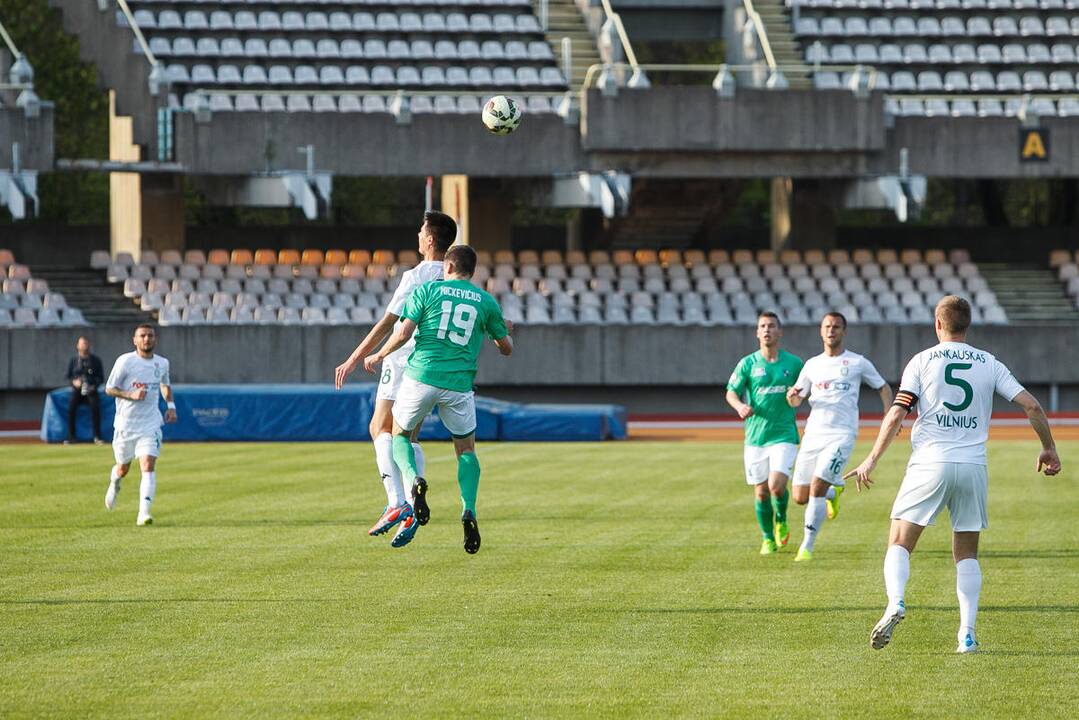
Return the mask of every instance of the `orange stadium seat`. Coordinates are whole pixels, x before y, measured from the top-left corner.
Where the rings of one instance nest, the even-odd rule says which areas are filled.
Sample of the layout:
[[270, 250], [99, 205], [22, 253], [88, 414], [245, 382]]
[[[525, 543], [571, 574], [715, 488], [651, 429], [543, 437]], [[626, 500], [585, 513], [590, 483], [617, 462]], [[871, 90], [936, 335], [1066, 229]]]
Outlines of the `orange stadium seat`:
[[801, 253], [797, 250], [782, 250], [779, 255], [779, 262], [784, 265], [793, 265], [801, 262]]
[[500, 265], [516, 265], [516, 259], [512, 251], [505, 250], [495, 251], [493, 258], [494, 263]]
[[183, 259], [183, 264], [201, 266], [206, 264], [206, 254], [201, 250], [193, 249], [185, 251]]
[[493, 262], [491, 253], [488, 251], [477, 251], [477, 266], [490, 266]]
[[302, 253], [300, 264], [307, 265], [322, 265], [325, 259], [325, 255], [323, 251], [319, 249], [305, 249]]
[[665, 266], [682, 265], [683, 263], [683, 257], [681, 251], [674, 249], [665, 249], [658, 252], [659, 261]]
[[563, 257], [561, 252], [557, 250], [547, 250], [542, 252], [540, 257], [542, 265], [557, 265], [563, 263]]
[[223, 266], [229, 264], [230, 258], [229, 251], [222, 249], [212, 249], [207, 256], [207, 264]]
[[704, 252], [700, 250], [692, 249], [693, 250], [688, 250], [683, 253], [683, 262], [687, 265], [693, 266], [706, 264], [706, 256]]
[[255, 256], [251, 250], [243, 249], [237, 249], [232, 251], [230, 259], [230, 264], [237, 265], [248, 265], [255, 264]]
[[757, 263], [763, 265], [776, 263], [778, 259], [776, 251], [770, 250], [759, 250], [755, 255]]
[[881, 265], [885, 265], [899, 262], [899, 257], [897, 252], [892, 249], [882, 249], [877, 251], [877, 263]]
[[601, 250], [594, 250], [589, 253], [589, 262], [592, 266], [610, 264], [611, 260], [609, 253]]
[[731, 255], [731, 262], [737, 265], [742, 265], [752, 263], [754, 262], [754, 256], [751, 250], [734, 250]]
[[803, 262], [807, 265], [811, 266], [823, 264], [825, 261], [825, 256], [822, 250], [805, 250]]
[[325, 264], [320, 267], [319, 274], [321, 278], [334, 279], [339, 279], [342, 275], [342, 269], [340, 265], [334, 264]]
[[632, 251], [628, 250], [617, 250], [612, 253], [612, 263], [616, 266], [631, 265], [635, 263], [634, 255]]
[[588, 264], [587, 257], [584, 253], [578, 250], [567, 251], [566, 258], [566, 264], [570, 266], [579, 266]]
[[650, 249], [639, 249], [634, 254], [634, 260], [639, 265], [659, 265], [659, 256], [656, 250]]
[[518, 253], [517, 261], [519, 265], [538, 265], [540, 261], [539, 254], [532, 250], [523, 250]]
[[360, 265], [365, 266], [371, 263], [371, 255], [370, 251], [363, 249], [354, 249], [349, 252], [348, 259], [348, 265]]
[[336, 249], [331, 249], [326, 252], [324, 262], [329, 265], [335, 265], [340, 266], [345, 265], [348, 261], [348, 255], [344, 250]]
[[916, 249], [905, 249], [900, 254], [900, 262], [905, 265], [910, 265], [922, 262], [922, 255], [920, 251]]
[[15, 263], [14, 255], [12, 251], [8, 249], [0, 249], [0, 265], [9, 266]]
[[939, 249], [930, 249], [925, 251], [924, 262], [928, 265], [938, 265], [947, 263], [947, 257], [943, 250]]
[[869, 264], [874, 262], [874, 257], [872, 251], [867, 249], [862, 248], [860, 249], [855, 249], [851, 254], [851, 260], [854, 264], [859, 266]]
[[[1049, 258], [1050, 267], [1055, 269], [1061, 266], [1072, 262], [1072, 253], [1067, 250], [1061, 250], [1059, 249], [1051, 251]], [[0, 266], [4, 263], [0, 258]]]
[[828, 252], [828, 262], [834, 265], [850, 262], [850, 254], [845, 250], [832, 250]]
[[275, 265], [277, 262], [277, 254], [274, 250], [262, 248], [263, 249], [257, 249], [254, 254], [254, 265]]
[[395, 253], [391, 250], [380, 249], [373, 252], [371, 262], [376, 265], [383, 265], [388, 266], [394, 263], [395, 259]]
[[731, 258], [728, 250], [716, 249], [708, 252], [708, 263], [713, 266], [731, 263]]
[[299, 251], [292, 249], [283, 249], [278, 252], [277, 265], [299, 265], [301, 257]]
[[415, 267], [419, 262], [419, 253], [413, 250], [405, 250], [398, 253], [397, 261], [399, 265], [410, 267], [408, 268]]
[[[388, 269], [386, 265], [374, 263], [366, 267], [368, 279], [386, 279], [388, 276]], [[377, 256], [379, 251], [376, 251], [375, 255]]]

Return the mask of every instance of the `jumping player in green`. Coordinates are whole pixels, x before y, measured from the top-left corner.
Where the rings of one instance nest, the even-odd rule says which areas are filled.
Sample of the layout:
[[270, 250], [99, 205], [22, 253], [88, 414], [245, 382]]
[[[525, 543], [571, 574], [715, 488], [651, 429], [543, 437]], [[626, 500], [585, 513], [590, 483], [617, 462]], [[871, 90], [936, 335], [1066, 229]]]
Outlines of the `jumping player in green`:
[[755, 486], [756, 514], [763, 538], [760, 554], [765, 555], [777, 552], [778, 547], [788, 545], [790, 531], [787, 521], [787, 509], [790, 495], [787, 486], [798, 449], [799, 437], [795, 419], [795, 411], [786, 400], [787, 389], [794, 385], [803, 367], [803, 361], [793, 354], [780, 349], [779, 344], [783, 334], [779, 317], [771, 311], [759, 314], [756, 333], [760, 344], [760, 350], [741, 359], [728, 381], [726, 400], [745, 422], [744, 464], [747, 484]]
[[415, 349], [409, 357], [404, 378], [393, 407], [393, 457], [407, 485], [414, 486], [415, 516], [401, 520], [405, 524], [394, 539], [404, 536], [401, 546], [411, 540], [419, 524], [426, 524], [430, 512], [425, 498], [427, 481], [418, 475], [414, 451], [409, 437], [412, 431], [437, 405], [440, 419], [452, 435], [458, 462], [458, 482], [463, 506], [464, 548], [470, 555], [478, 552], [481, 543], [475, 508], [481, 469], [475, 451], [476, 418], [473, 385], [479, 355], [486, 337], [490, 337], [504, 356], [512, 354], [511, 326], [504, 319], [498, 303], [492, 296], [471, 284], [477, 261], [476, 252], [467, 245], [455, 245], [447, 251], [444, 261], [444, 280], [426, 283], [413, 291], [402, 311], [401, 322], [393, 336], [378, 352], [364, 359], [364, 367], [373, 373], [384, 359], [415, 336]]

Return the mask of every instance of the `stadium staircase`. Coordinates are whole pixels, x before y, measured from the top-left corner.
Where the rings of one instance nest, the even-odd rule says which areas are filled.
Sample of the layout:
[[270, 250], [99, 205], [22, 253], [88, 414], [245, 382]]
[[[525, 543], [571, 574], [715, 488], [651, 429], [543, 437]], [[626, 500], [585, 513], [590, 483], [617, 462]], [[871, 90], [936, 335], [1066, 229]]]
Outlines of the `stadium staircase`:
[[68, 266], [31, 266], [33, 277], [47, 280], [51, 290], [63, 294], [69, 305], [81, 309], [86, 320], [95, 325], [120, 323], [133, 326], [142, 322], [153, 322], [153, 314], [142, 310], [123, 294], [123, 285], [109, 284], [103, 272], [84, 267]]
[[675, 183], [639, 179], [634, 182], [631, 192], [628, 215], [611, 221], [608, 229], [615, 246], [625, 248], [659, 247], [670, 248], [685, 248], [691, 246], [694, 239], [711, 212], [721, 205], [724, 198], [717, 195], [714, 184], [687, 181]]
[[1005, 311], [1011, 324], [1026, 322], [1047, 322], [1074, 323], [1079, 322], [1079, 312], [1067, 295], [1064, 287], [1054, 272], [1043, 266], [1031, 264], [999, 263], [978, 263], [979, 269]]
[[582, 86], [589, 67], [601, 62], [594, 36], [590, 32], [584, 17], [573, 0], [550, 0], [548, 8], [548, 27], [545, 36], [561, 66], [562, 41], [563, 37], [569, 37], [571, 42], [572, 64], [571, 77], [567, 78], [571, 91], [578, 92]]
[[[754, 0], [754, 6], [762, 20], [777, 64], [783, 67], [783, 73], [792, 89], [808, 89], [812, 87], [811, 68], [804, 63], [804, 53], [800, 45], [794, 38], [789, 11], [782, 0]], [[790, 69], [794, 66], [800, 66], [799, 69]]]

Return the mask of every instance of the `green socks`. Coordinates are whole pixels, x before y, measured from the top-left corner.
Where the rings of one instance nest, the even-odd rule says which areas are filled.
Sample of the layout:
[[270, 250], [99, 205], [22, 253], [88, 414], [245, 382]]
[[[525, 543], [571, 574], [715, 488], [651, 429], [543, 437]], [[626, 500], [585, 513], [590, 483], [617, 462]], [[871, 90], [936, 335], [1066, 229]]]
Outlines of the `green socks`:
[[399, 467], [405, 487], [411, 487], [418, 475], [414, 449], [408, 435], [404, 434], [393, 435], [392, 442], [392, 454], [394, 462]]
[[480, 467], [477, 456], [472, 452], [460, 454], [458, 461], [458, 482], [462, 501], [463, 509], [475, 513], [475, 508], [480, 478]]
[[771, 504], [774, 511], [777, 523], [787, 523], [787, 510], [790, 494], [788, 489], [785, 489], [782, 496], [771, 495]]
[[774, 532], [774, 516], [772, 503], [758, 499], [755, 503], [756, 517], [764, 539], [775, 541]]

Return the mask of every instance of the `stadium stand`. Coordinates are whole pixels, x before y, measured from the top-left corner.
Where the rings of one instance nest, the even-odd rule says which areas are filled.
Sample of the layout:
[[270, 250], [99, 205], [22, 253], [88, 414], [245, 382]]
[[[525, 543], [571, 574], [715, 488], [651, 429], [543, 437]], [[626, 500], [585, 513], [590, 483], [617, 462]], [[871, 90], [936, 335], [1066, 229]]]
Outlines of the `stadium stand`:
[[[826, 310], [842, 311], [852, 322], [904, 324], [932, 322], [932, 307], [943, 293], [962, 292], [974, 299], [976, 322], [1005, 325], [1009, 318], [966, 251], [828, 251], [732, 251], [623, 250], [611, 252], [481, 252], [474, 282], [499, 298], [507, 318], [521, 324], [631, 324], [721, 325], [752, 324], [761, 310], [776, 310], [788, 324], [815, 324]], [[114, 283], [123, 283], [124, 294], [146, 311], [155, 312], [161, 325], [222, 324], [370, 324], [382, 313], [403, 271], [419, 262], [415, 252], [369, 251], [261, 250], [256, 252], [212, 250], [207, 257], [201, 251], [145, 253], [138, 264], [127, 254], [112, 260], [107, 253], [96, 253], [90, 262]]]
[[10, 250], [0, 249], [0, 278], [4, 278], [0, 287], [0, 328], [74, 326], [83, 326], [88, 324], [80, 309], [69, 306], [65, 296], [61, 293], [51, 291], [48, 281], [32, 275], [29, 267], [16, 261], [14, 254]]
[[[812, 78], [816, 88], [827, 89], [847, 87], [851, 73], [838, 73], [821, 66], [859, 64], [876, 68], [874, 87], [901, 97], [889, 97], [887, 108], [895, 115], [974, 117], [1015, 116], [1023, 101], [1021, 93], [1047, 95], [1075, 93], [1077, 85], [1079, 29], [1079, 4], [1072, 0], [998, 2], [982, 0], [871, 0], [855, 3], [844, 0], [787, 0], [795, 36], [802, 44], [806, 62], [817, 69]], [[1031, 109], [1039, 115], [1079, 116], [1079, 101], [1073, 97], [1034, 97]], [[969, 98], [971, 94], [1013, 96]], [[902, 94], [934, 96], [902, 98]]]
[[[148, 38], [150, 51], [166, 65], [166, 72], [175, 94], [174, 104], [196, 110], [204, 100], [192, 90], [203, 88], [211, 111], [387, 112], [386, 96], [343, 91], [428, 91], [440, 94], [414, 97], [411, 110], [417, 113], [478, 113], [479, 101], [473, 92], [565, 91], [567, 83], [528, 0], [459, 0], [422, 7], [410, 2], [389, 0], [364, 4], [289, 0], [266, 7], [228, 3], [210, 6], [198, 3], [137, 0], [130, 3], [135, 22]], [[532, 113], [553, 111], [549, 97], [529, 97], [525, 105]], [[117, 10], [117, 24], [128, 25], [125, 15]], [[134, 41], [133, 53], [143, 52]]]
[[1049, 261], [1051, 267], [1055, 269], [1059, 280], [1064, 283], [1067, 295], [1072, 301], [1077, 309], [1079, 309], [1079, 252], [1073, 253], [1068, 250], [1058, 250], [1051, 254]]

